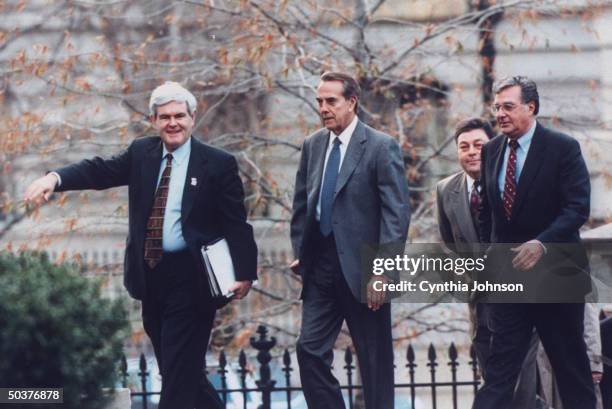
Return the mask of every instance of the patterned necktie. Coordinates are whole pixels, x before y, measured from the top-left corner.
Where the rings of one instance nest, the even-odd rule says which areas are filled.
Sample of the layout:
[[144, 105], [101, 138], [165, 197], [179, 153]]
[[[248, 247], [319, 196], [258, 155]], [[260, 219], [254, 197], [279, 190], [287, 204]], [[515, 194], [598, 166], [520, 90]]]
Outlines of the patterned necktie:
[[337, 136], [333, 142], [333, 147], [328, 158], [327, 162], [321, 191], [320, 230], [322, 234], [326, 237], [330, 235], [332, 231], [332, 208], [335, 188], [340, 166], [340, 146], [341, 142]]
[[171, 154], [166, 154], [167, 162], [163, 172], [157, 189], [155, 195], [153, 206], [149, 217], [147, 223], [145, 242], [144, 259], [148, 266], [152, 269], [158, 264], [162, 257], [163, 248], [162, 243], [164, 214], [168, 195], [169, 185], [172, 167], [172, 160], [173, 158]]
[[480, 180], [474, 180], [469, 200], [470, 202], [470, 210], [473, 220], [475, 224], [477, 223], [479, 214], [480, 198], [479, 192]]
[[516, 152], [519, 144], [515, 139], [509, 138], [508, 143], [510, 150], [506, 170], [503, 197], [503, 201], [504, 209], [507, 220], [510, 220], [511, 217], [513, 204], [516, 196], [516, 190], [517, 186], [516, 181], [516, 168], [517, 154]]

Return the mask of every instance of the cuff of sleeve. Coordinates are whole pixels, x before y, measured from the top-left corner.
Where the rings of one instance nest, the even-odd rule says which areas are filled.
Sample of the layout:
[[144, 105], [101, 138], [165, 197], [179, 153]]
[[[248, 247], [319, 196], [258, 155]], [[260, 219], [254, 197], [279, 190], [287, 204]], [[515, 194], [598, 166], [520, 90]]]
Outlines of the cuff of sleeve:
[[535, 241], [542, 247], [544, 254], [547, 254], [547, 249], [546, 247], [541, 241], [536, 239]]
[[56, 187], [57, 187], [61, 186], [61, 182], [62, 183], [60, 175], [56, 172], [54, 171], [52, 171], [48, 173], [54, 175], [57, 179], [57, 183]]

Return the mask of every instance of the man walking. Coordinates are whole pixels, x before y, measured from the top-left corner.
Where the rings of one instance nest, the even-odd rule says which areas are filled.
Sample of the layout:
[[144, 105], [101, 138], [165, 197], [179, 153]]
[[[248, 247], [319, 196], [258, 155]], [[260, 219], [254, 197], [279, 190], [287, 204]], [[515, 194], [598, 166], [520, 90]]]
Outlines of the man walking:
[[[574, 247], [572, 256], [575, 266], [557, 274], [552, 269], [554, 280], [549, 281], [546, 288], [564, 283], [569, 279], [574, 279], [572, 303], [493, 303], [488, 306], [490, 328], [492, 332], [491, 354], [485, 365], [486, 380], [483, 388], [478, 391], [473, 405], [475, 409], [501, 409], [510, 407], [512, 392], [535, 327], [552, 365], [565, 409], [595, 409], [595, 395], [583, 336], [584, 304], [576, 301], [591, 289], [584, 273], [589, 268], [586, 254], [580, 246], [579, 229], [588, 218], [590, 209], [590, 186], [589, 175], [578, 142], [569, 136], [544, 127], [535, 120], [539, 110], [539, 96], [535, 82], [525, 77], [517, 76], [501, 80], [495, 85], [493, 111], [502, 134], [492, 140], [482, 148], [482, 201], [480, 215], [480, 238], [483, 243], [515, 243], [504, 257], [507, 267], [506, 272], [525, 275], [544, 274], [546, 264], [559, 243]], [[504, 278], [504, 271], [499, 271], [500, 279]]]
[[221, 238], [227, 239], [237, 279], [233, 287], [236, 300], [245, 297], [256, 275], [257, 251], [251, 226], [246, 222], [243, 187], [239, 175], [236, 161], [230, 154], [202, 143], [192, 137], [196, 108], [196, 98], [178, 83], [167, 82], [154, 90], [149, 101], [150, 119], [160, 136], [136, 139], [125, 151], [109, 159], [97, 157], [58, 169], [33, 182], [25, 193], [25, 201], [47, 200], [54, 191], [93, 189], [100, 190], [127, 184], [129, 191], [129, 234], [126, 245], [124, 283], [131, 296], [142, 301], [143, 325], [152, 342], [162, 377], [162, 387], [159, 409], [223, 408], [222, 402], [203, 373], [204, 360], [216, 309], [203, 274], [200, 252], [201, 246]]
[[[384, 293], [374, 291], [370, 275], [361, 270], [361, 256], [365, 245], [405, 244], [409, 222], [408, 190], [400, 147], [394, 139], [365, 125], [356, 117], [361, 89], [355, 79], [343, 73], [329, 72], [322, 75], [317, 91], [317, 101], [324, 128], [305, 139], [296, 178], [291, 225], [291, 239], [296, 258], [291, 267], [303, 276], [303, 308], [301, 332], [297, 344], [297, 354], [304, 393], [309, 408], [345, 408], [338, 381], [332, 374], [333, 346], [345, 319], [357, 353], [366, 409], [391, 409], [394, 404], [394, 381], [390, 305], [384, 303]], [[362, 288], [366, 288], [366, 303], [362, 303]], [[388, 280], [383, 275], [377, 280]]]
[[[478, 235], [478, 215], [480, 207], [480, 194], [481, 148], [495, 135], [489, 123], [480, 118], [469, 118], [458, 123], [454, 133], [457, 149], [458, 162], [462, 170], [438, 182], [436, 189], [437, 216], [440, 235], [446, 246], [461, 256], [472, 257], [479, 257], [481, 250]], [[520, 376], [513, 395], [511, 409], [531, 409], [536, 407], [536, 356], [538, 344], [538, 336], [534, 333], [530, 342], [529, 350], [522, 366]], [[472, 338], [483, 379], [486, 379], [485, 365], [491, 353], [490, 348], [491, 333], [488, 327], [487, 304], [470, 300], [470, 318], [473, 329]]]

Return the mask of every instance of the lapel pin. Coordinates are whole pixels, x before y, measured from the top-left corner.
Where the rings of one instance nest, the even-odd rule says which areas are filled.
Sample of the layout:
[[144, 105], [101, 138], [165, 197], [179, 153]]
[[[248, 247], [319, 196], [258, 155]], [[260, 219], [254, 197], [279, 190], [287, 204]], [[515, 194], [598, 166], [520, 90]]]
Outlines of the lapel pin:
[[197, 179], [194, 177], [192, 177], [191, 180], [191, 184], [192, 186], [196, 186], [197, 184]]

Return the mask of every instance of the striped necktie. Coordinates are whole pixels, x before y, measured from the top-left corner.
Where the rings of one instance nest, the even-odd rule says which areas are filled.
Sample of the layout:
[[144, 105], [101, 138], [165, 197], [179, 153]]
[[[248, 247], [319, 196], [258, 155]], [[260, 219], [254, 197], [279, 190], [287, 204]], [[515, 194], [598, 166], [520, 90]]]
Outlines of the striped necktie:
[[516, 196], [516, 190], [517, 186], [516, 181], [516, 173], [517, 151], [519, 144], [516, 139], [509, 138], [508, 143], [510, 150], [506, 170], [503, 197], [503, 204], [506, 217], [509, 221], [511, 217], [513, 204]]
[[478, 223], [480, 202], [480, 196], [479, 192], [480, 182], [479, 180], [474, 180], [472, 187], [471, 193], [469, 198], [470, 204], [470, 211], [475, 225]]
[[153, 206], [147, 222], [145, 241], [144, 260], [151, 269], [155, 268], [161, 259], [163, 250], [162, 243], [164, 215], [166, 206], [172, 167], [172, 160], [173, 158], [171, 154], [166, 154], [167, 162], [163, 172], [157, 189], [155, 195]]

